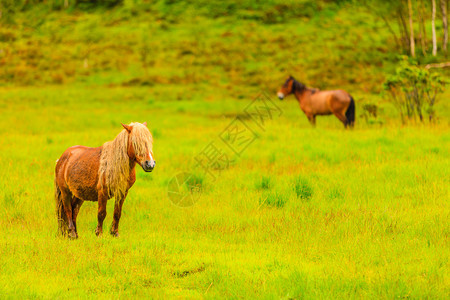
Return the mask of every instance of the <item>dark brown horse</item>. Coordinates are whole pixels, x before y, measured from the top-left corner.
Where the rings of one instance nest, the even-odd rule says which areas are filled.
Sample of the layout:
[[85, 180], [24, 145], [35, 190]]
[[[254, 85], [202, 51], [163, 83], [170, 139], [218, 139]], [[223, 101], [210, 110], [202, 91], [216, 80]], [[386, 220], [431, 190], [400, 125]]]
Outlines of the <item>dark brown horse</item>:
[[155, 166], [152, 150], [153, 146], [153, 139], [151, 134], [145, 123], [132, 123], [128, 125], [121, 124], [124, 128], [113, 141], [104, 143], [102, 147], [92, 148], [81, 146], [74, 146], [67, 149], [57, 161], [55, 172], [55, 196], [59, 230], [63, 235], [67, 235], [71, 238], [78, 238], [76, 219], [83, 201], [98, 201], [98, 225], [95, 232], [97, 236], [102, 234], [103, 222], [106, 216], [106, 207], [107, 201], [114, 196], [115, 202], [113, 220], [110, 232], [113, 236], [119, 236], [118, 227], [123, 203], [129, 190], [135, 182], [135, 164], [139, 164], [145, 172], [151, 172]]
[[284, 97], [292, 93], [298, 99], [301, 108], [308, 118], [312, 125], [315, 125], [315, 119], [316, 115], [328, 115], [333, 114], [343, 123], [345, 127], [349, 126], [353, 128], [355, 120], [355, 106], [354, 101], [350, 94], [343, 90], [320, 91], [316, 89], [312, 89], [308, 88], [303, 84], [297, 81], [294, 77], [290, 76], [279, 90], [277, 94], [280, 100], [284, 100]]

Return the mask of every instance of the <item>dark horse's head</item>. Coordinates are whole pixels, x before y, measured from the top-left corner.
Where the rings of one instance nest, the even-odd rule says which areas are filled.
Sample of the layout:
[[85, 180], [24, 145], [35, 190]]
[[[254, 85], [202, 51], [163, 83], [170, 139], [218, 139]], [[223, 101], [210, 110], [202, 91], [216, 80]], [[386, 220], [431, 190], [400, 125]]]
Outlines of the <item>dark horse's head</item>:
[[288, 78], [278, 91], [277, 95], [280, 100], [282, 100], [287, 96], [292, 93], [292, 94], [297, 91], [302, 92], [305, 88], [305, 86], [301, 83], [296, 80], [293, 76], [289, 76]]

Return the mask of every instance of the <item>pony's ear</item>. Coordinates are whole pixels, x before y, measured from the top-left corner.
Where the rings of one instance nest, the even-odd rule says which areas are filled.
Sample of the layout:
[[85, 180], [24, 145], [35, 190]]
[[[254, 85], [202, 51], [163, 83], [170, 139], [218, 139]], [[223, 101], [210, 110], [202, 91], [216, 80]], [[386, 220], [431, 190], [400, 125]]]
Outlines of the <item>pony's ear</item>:
[[147, 122], [143, 122], [143, 125], [146, 126], [147, 126]]
[[125, 129], [129, 132], [127, 133], [131, 133], [133, 127], [125, 124], [121, 123], [124, 128]]

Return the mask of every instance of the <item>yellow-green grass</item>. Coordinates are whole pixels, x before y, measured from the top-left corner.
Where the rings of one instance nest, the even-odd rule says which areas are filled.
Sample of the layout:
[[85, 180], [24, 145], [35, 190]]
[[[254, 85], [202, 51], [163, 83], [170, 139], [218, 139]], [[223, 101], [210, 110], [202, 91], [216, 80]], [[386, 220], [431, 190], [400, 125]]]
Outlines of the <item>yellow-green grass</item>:
[[[214, 298], [447, 298], [449, 294], [449, 155], [450, 137], [446, 106], [442, 104], [439, 124], [400, 126], [399, 122], [386, 118], [385, 124], [370, 126], [359, 119], [354, 131], [345, 130], [335, 117], [319, 117], [317, 129], [311, 127], [293, 99], [277, 102], [283, 113], [257, 132], [258, 137], [214, 183], [194, 162], [194, 158], [209, 142], [214, 141], [226, 127], [251, 102], [252, 97], [236, 100], [230, 97], [207, 102], [208, 95], [191, 94], [189, 100], [179, 101], [169, 91], [183, 88], [158, 86], [153, 88], [61, 87], [1, 89], [0, 97], [0, 298], [109, 297], [132, 296]], [[67, 147], [79, 144], [95, 147], [112, 138], [121, 130], [120, 122], [147, 121], [155, 137], [154, 151], [158, 165], [152, 174], [137, 170], [137, 181], [127, 197], [120, 226], [121, 238], [95, 237], [96, 203], [87, 202], [82, 206], [78, 221], [80, 239], [72, 241], [56, 237], [56, 218], [54, 213], [53, 182], [55, 161]], [[202, 196], [194, 206], [183, 209], [173, 205], [167, 196], [167, 184], [179, 171], [190, 171], [203, 178]], [[110, 200], [105, 227], [110, 226], [113, 204]]]

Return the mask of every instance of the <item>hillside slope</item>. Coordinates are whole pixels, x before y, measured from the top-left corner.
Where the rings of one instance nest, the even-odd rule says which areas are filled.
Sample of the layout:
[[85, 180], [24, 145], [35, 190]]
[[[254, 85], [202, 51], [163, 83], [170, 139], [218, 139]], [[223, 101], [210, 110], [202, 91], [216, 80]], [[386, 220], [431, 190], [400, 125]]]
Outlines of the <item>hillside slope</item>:
[[253, 87], [277, 85], [289, 73], [295, 74], [299, 79], [321, 88], [332, 86], [351, 86], [363, 91], [377, 91], [385, 69], [391, 68], [396, 54], [389, 52], [389, 34], [382, 23], [362, 8], [347, 5], [313, 4], [309, 0], [297, 4], [271, 5], [253, 8], [245, 7], [224, 12], [217, 8], [215, 15], [195, 5], [172, 5], [159, 3], [133, 8], [122, 6], [111, 9], [50, 11], [40, 4], [15, 14], [0, 30], [0, 85], [16, 84], [23, 85], [73, 83], [82, 82], [97, 84], [133, 84], [152, 85], [162, 83], [173, 83], [205, 85], [228, 90], [237, 87]]

